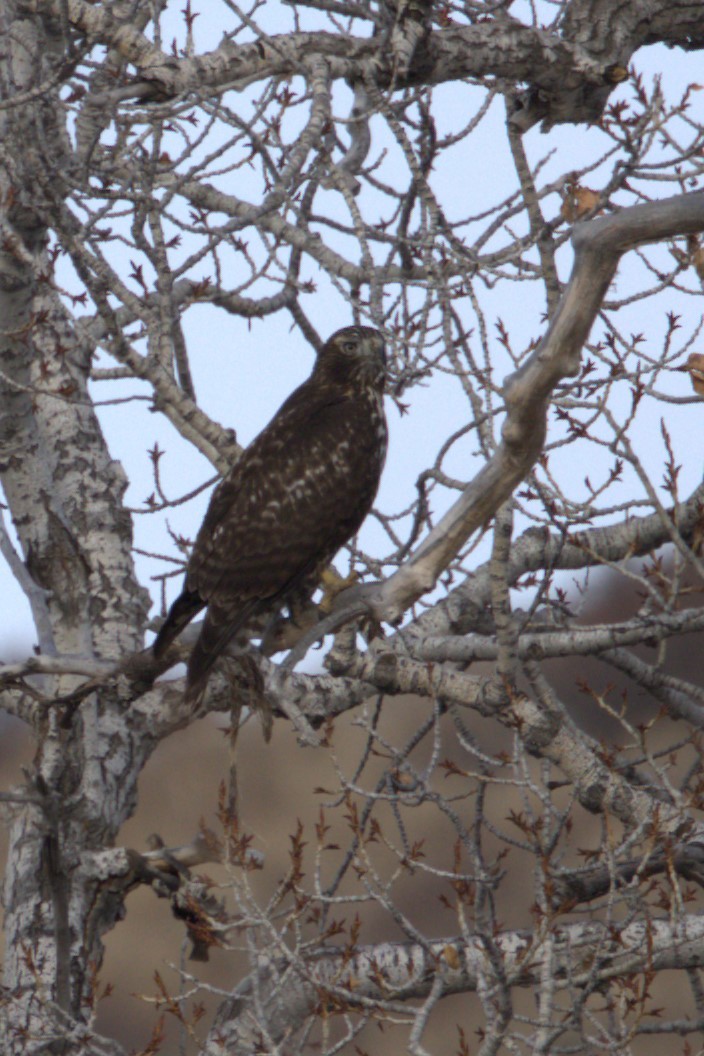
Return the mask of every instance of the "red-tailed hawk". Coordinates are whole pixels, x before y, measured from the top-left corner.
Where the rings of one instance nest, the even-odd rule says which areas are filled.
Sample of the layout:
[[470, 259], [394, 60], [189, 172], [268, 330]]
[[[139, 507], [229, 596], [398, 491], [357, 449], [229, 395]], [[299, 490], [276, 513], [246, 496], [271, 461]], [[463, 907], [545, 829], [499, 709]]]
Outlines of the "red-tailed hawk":
[[272, 614], [311, 594], [321, 574], [339, 548], [355, 534], [373, 505], [386, 453], [387, 433], [384, 411], [385, 349], [380, 332], [366, 326], [350, 326], [336, 332], [321, 349], [311, 376], [289, 396], [267, 427], [257, 436], [215, 490], [189, 559], [183, 590], [171, 608], [152, 648], [159, 658], [188, 622], [207, 605], [203, 626], [188, 663], [186, 697], [194, 705], [204, 691], [211, 669], [236, 634], [261, 614]]

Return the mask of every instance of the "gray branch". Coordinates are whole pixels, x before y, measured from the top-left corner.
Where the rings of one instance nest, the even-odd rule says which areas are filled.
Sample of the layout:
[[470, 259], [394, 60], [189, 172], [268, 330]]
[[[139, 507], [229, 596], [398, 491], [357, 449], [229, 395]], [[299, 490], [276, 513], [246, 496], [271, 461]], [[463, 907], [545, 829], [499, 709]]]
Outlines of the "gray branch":
[[545, 336], [529, 359], [505, 383], [506, 420], [502, 429], [502, 441], [491, 458], [400, 570], [382, 583], [350, 588], [336, 599], [339, 610], [364, 600], [375, 619], [394, 622], [417, 600], [433, 588], [437, 580], [472, 534], [486, 524], [530, 471], [542, 449], [546, 430], [546, 418], [551, 394], [561, 381], [578, 373], [581, 353], [622, 254], [638, 246], [704, 230], [704, 191], [697, 192], [635, 207], [576, 226], [572, 238], [575, 254], [572, 274]]
[[[347, 951], [324, 950], [316, 955], [285, 959], [263, 955], [255, 973], [246, 978], [223, 1004], [205, 1046], [205, 1053], [214, 1056], [225, 1048], [231, 1056], [250, 1056], [264, 1034], [276, 1045], [301, 1028], [328, 995], [330, 1006], [363, 1012], [382, 1002], [388, 1009], [424, 999], [437, 984], [442, 996], [475, 991], [482, 980], [498, 983], [484, 936], [478, 935], [467, 939], [450, 937], [423, 945], [410, 943], [383, 943]], [[543, 924], [533, 932], [515, 931], [492, 937], [500, 953], [507, 986], [531, 988], [538, 986], [547, 961], [558, 989], [605, 986], [609, 980], [635, 972], [704, 966], [704, 918], [693, 913], [673, 924], [667, 919], [640, 920], [616, 932], [609, 924], [594, 921], [562, 926]]]

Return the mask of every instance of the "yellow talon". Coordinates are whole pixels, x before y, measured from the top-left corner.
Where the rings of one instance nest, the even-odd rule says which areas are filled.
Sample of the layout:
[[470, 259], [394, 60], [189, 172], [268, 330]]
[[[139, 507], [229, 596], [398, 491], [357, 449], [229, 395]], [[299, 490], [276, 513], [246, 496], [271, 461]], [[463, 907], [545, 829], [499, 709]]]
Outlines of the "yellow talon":
[[323, 596], [318, 607], [320, 612], [325, 615], [329, 614], [332, 610], [333, 604], [337, 595], [357, 582], [359, 577], [354, 570], [344, 577], [339, 574], [333, 566], [329, 565], [322, 573], [320, 579], [320, 586], [323, 591]]

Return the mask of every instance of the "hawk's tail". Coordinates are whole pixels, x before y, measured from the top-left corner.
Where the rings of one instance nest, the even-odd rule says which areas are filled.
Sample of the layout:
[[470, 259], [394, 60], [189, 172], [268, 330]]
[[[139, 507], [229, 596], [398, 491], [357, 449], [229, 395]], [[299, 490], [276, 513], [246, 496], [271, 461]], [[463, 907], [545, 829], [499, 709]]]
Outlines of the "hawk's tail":
[[197, 592], [191, 592], [185, 589], [172, 605], [164, 623], [158, 633], [152, 647], [154, 655], [157, 659], [164, 655], [167, 649], [183, 629], [200, 610], [204, 607], [205, 603]]
[[199, 636], [188, 660], [185, 696], [186, 702], [193, 708], [197, 707], [204, 692], [213, 667], [237, 633], [249, 622], [256, 608], [256, 602], [251, 602], [242, 606], [235, 617], [212, 604], [208, 608]]

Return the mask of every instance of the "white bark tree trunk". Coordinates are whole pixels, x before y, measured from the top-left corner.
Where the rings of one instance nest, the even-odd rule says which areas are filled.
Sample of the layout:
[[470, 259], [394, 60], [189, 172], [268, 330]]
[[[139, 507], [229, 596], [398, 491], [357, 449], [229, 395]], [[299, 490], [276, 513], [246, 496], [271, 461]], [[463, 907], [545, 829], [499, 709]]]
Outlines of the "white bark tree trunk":
[[[695, 911], [650, 920], [648, 907], [615, 938], [610, 897], [652, 875], [684, 876], [701, 886], [701, 836], [692, 786], [677, 790], [613, 759], [575, 724], [538, 665], [544, 658], [598, 656], [648, 690], [676, 718], [701, 727], [704, 692], [631, 651], [704, 629], [702, 609], [676, 599], [605, 626], [523, 624], [511, 611], [510, 591], [527, 572], [621, 564], [668, 544], [700, 574], [702, 487], [665, 508], [651, 487], [649, 512], [592, 527], [578, 517], [560, 534], [549, 519], [514, 540], [510, 498], [542, 457], [558, 386], [580, 375], [581, 355], [622, 256], [647, 245], [688, 238], [690, 268], [704, 227], [704, 191], [693, 190], [620, 210], [609, 198], [625, 184], [624, 163], [591, 211], [575, 218], [573, 276], [560, 292], [552, 242], [565, 216], [546, 220], [530, 173], [521, 173], [530, 234], [514, 236], [512, 200], [502, 214], [510, 239], [501, 250], [467, 249], [433, 196], [430, 123], [403, 124], [411, 93], [465, 78], [484, 79], [510, 93], [509, 134], [520, 169], [520, 133], [538, 124], [596, 121], [638, 49], [650, 43], [704, 50], [702, 4], [571, 0], [551, 28], [520, 23], [502, 3], [459, 24], [422, 1], [397, 5], [311, 4], [363, 22], [365, 32], [295, 31], [240, 41], [234, 32], [208, 53], [170, 52], [150, 27], [153, 6], [66, 0], [0, 0], [0, 478], [20, 549], [0, 522], [0, 550], [28, 597], [37, 630], [37, 654], [0, 670], [0, 704], [31, 727], [37, 750], [24, 785], [1, 795], [12, 826], [4, 893], [6, 949], [0, 1019], [6, 1056], [122, 1052], [116, 1042], [93, 1037], [90, 1016], [104, 935], [123, 919], [125, 893], [138, 882], [161, 884], [193, 931], [193, 904], [212, 906], [181, 871], [210, 859], [202, 847], [142, 855], [113, 847], [120, 828], [135, 808], [139, 775], [159, 741], [191, 721], [177, 683], [153, 680], [187, 651], [188, 633], [160, 665], [143, 648], [150, 598], [135, 573], [125, 471], [108, 451], [90, 381], [98, 344], [114, 357], [115, 376], [147, 383], [157, 408], [221, 473], [241, 451], [229, 427], [211, 420], [196, 400], [180, 318], [196, 302], [252, 320], [283, 310], [314, 345], [319, 338], [301, 303], [313, 280], [302, 278], [301, 260], [322, 270], [352, 308], [394, 329], [382, 306], [388, 289], [397, 289], [403, 353], [422, 329], [445, 340], [447, 370], [462, 343], [455, 307], [482, 268], [494, 280], [504, 267], [544, 272], [551, 311], [541, 343], [493, 388], [506, 418], [494, 443], [476, 390], [468, 396], [485, 462], [431, 530], [420, 498], [407, 544], [398, 543], [395, 571], [341, 595], [333, 615], [300, 642], [299, 654], [321, 635], [363, 615], [393, 626], [363, 651], [351, 630], [338, 635], [322, 676], [304, 675], [262, 658], [211, 685], [205, 710], [266, 705], [276, 717], [292, 717], [303, 740], [340, 714], [378, 695], [416, 694], [433, 701], [437, 715], [477, 712], [515, 734], [527, 753], [560, 771], [578, 805], [626, 832], [618, 853], [592, 869], [548, 869], [549, 849], [535, 847], [536, 872], [548, 877], [540, 928], [497, 933], [481, 854], [475, 864], [480, 924], [459, 936], [346, 949], [301, 942], [252, 953], [252, 972], [221, 1005], [201, 1052], [283, 1052], [311, 1017], [353, 1013], [395, 1017], [412, 1006], [409, 1048], [419, 1053], [429, 1014], [444, 994], [477, 992], [492, 1012], [495, 992], [545, 984], [550, 974], [583, 995], [638, 973], [704, 968], [703, 923]], [[295, 141], [278, 155], [280, 126], [268, 117], [260, 129], [230, 110], [223, 122], [262, 162], [261, 195], [244, 198], [235, 176], [248, 159], [224, 163], [228, 190], [189, 147], [179, 168], [160, 147], [165, 123], [187, 124], [191, 104], [214, 121], [225, 95], [268, 81], [284, 113], [293, 77], [309, 110]], [[364, 169], [381, 120], [408, 163], [408, 191], [398, 192], [393, 229], [365, 216], [362, 181], [383, 192], [383, 158]], [[103, 249], [103, 217], [123, 201], [134, 249], [153, 265], [157, 277], [149, 287], [138, 265], [127, 280]], [[91, 315], [72, 315], [56, 278], [55, 238], [85, 286]], [[170, 263], [163, 227], [175, 218], [208, 242], [181, 271]], [[311, 209], [318, 188], [343, 200], [351, 218], [340, 239]], [[465, 576], [461, 555], [471, 535], [495, 521], [493, 558]], [[338, 120], [335, 86], [346, 78], [355, 89], [344, 154], [330, 130]], [[601, 897], [607, 901], [606, 922], [552, 924], [559, 913]], [[400, 629], [394, 625], [449, 571], [463, 579]], [[655, 102], [641, 133], [633, 120], [622, 134], [630, 166], [642, 140], [660, 132]], [[217, 256], [234, 249], [253, 271], [246, 282], [229, 282]], [[402, 806], [410, 750], [386, 775]], [[428, 373], [429, 355], [398, 371], [399, 387]], [[260, 237], [265, 263], [255, 260], [242, 231]], [[479, 1052], [498, 1051], [507, 1028], [505, 1021]], [[154, 152], [137, 143], [138, 105]], [[491, 677], [467, 669], [477, 659], [496, 662]], [[199, 280], [196, 267], [213, 257], [215, 279]], [[418, 202], [424, 225], [412, 236], [409, 218]], [[362, 822], [350, 843], [350, 862], [365, 834]], [[704, 135], [682, 156], [698, 159]], [[416, 317], [412, 300], [430, 297]], [[439, 802], [429, 778], [427, 801]]]

